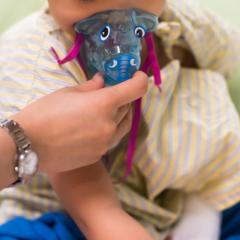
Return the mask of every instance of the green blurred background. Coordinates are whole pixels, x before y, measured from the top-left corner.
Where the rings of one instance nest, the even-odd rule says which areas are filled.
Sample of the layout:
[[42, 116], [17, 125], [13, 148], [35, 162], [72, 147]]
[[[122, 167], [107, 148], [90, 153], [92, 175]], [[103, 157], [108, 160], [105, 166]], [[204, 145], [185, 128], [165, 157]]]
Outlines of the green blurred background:
[[[45, 0], [0, 0], [0, 33], [6, 29], [12, 24], [18, 20], [22, 18], [28, 14], [40, 8], [44, 4]], [[202, 5], [212, 9], [215, 12], [221, 16], [229, 22], [235, 25], [240, 28], [240, 0], [198, 0]], [[240, 113], [240, 62], [239, 64], [239, 70], [233, 77], [229, 82], [229, 86], [230, 92], [235, 103]], [[196, 0], [192, 0], [193, 2], [198, 1]]]

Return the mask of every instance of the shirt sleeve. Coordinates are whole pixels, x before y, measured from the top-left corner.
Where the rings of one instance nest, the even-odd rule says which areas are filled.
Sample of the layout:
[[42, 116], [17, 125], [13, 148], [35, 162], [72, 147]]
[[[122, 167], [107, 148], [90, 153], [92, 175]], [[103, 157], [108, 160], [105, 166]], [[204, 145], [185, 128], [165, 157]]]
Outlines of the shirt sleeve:
[[[198, 125], [199, 129], [198, 134], [194, 134], [193, 128], [189, 128], [188, 131], [193, 130], [190, 133], [192, 137], [192, 141], [188, 146], [188, 155], [193, 152], [194, 154], [192, 158], [193, 163], [190, 174], [190, 178], [185, 183], [184, 190], [189, 193], [197, 192], [203, 198], [211, 205], [218, 210], [223, 210], [235, 204], [240, 201], [240, 123], [239, 116], [229, 94], [225, 79], [222, 75], [208, 71], [206, 73], [203, 69], [200, 73], [206, 84], [200, 84], [197, 91], [203, 94], [201, 98], [198, 99], [199, 109], [195, 119], [190, 118], [192, 112], [188, 112], [188, 120], [194, 125]], [[186, 164], [181, 167], [186, 167]]]
[[75, 63], [71, 63], [65, 66], [59, 66], [56, 62], [50, 50], [51, 47], [55, 47], [60, 54], [65, 55], [67, 50], [65, 45], [61, 43], [58, 39], [43, 31], [40, 26], [35, 27], [36, 17], [33, 16], [16, 25], [2, 36], [0, 43], [0, 118], [6, 118], [19, 111], [33, 101], [41, 97], [58, 89], [79, 84], [84, 78], [79, 66]]
[[181, 23], [182, 33], [181, 38], [185, 41], [187, 46], [193, 54], [200, 68], [215, 71], [222, 74], [227, 78], [233, 73], [240, 64], [240, 32], [239, 28], [233, 26], [218, 17], [210, 11], [204, 8], [194, 1], [185, 0], [181, 1], [175, 0], [169, 0], [164, 13], [162, 17], [168, 21], [176, 21]]
[[226, 144], [215, 156], [215, 158], [204, 170], [203, 168], [201, 179], [204, 179], [206, 176], [204, 188], [200, 192], [200, 194], [208, 203], [214, 207], [219, 210], [223, 210], [228, 208], [240, 201], [240, 150], [240, 130], [237, 132], [229, 132], [222, 141]]

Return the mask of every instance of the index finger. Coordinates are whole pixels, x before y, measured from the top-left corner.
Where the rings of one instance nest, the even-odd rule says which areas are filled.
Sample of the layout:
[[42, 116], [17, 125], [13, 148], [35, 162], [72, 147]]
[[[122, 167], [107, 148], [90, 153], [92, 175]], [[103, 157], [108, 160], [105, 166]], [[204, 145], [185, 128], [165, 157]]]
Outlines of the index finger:
[[120, 107], [124, 105], [128, 104], [142, 97], [147, 91], [147, 75], [141, 71], [137, 71], [132, 78], [114, 86], [108, 87], [101, 90], [105, 91], [105, 95], [116, 107]]

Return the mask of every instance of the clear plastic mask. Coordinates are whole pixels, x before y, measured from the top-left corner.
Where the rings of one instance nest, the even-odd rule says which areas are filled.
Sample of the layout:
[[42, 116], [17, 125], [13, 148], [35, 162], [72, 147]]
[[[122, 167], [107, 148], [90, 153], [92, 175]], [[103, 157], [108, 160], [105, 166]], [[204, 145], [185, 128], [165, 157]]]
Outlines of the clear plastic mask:
[[99, 13], [96, 14], [76, 23], [74, 27], [75, 31], [79, 34], [83, 34], [84, 40], [79, 54], [85, 70], [90, 79], [95, 73], [99, 72], [103, 73], [106, 85], [114, 85], [131, 78], [136, 71], [139, 70], [141, 63], [141, 53], [142, 47], [141, 42], [148, 32], [150, 32], [154, 30], [157, 24], [157, 17], [144, 11], [136, 9], [129, 9], [125, 10], [111, 10]]

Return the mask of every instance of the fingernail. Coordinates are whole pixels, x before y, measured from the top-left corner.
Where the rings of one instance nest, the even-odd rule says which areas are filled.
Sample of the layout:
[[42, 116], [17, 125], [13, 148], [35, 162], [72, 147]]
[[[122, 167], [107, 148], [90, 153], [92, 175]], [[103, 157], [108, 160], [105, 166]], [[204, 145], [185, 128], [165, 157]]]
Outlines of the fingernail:
[[104, 74], [101, 72], [99, 72], [95, 74], [95, 77], [98, 77], [103, 78]]

